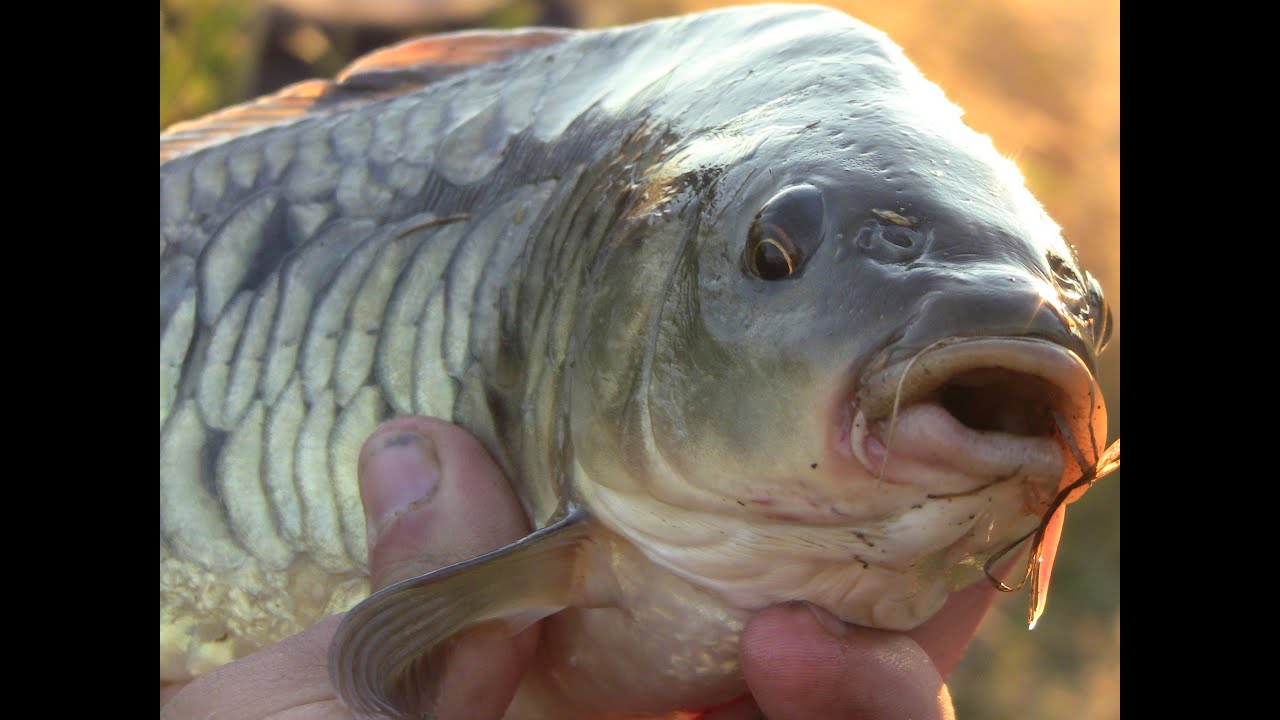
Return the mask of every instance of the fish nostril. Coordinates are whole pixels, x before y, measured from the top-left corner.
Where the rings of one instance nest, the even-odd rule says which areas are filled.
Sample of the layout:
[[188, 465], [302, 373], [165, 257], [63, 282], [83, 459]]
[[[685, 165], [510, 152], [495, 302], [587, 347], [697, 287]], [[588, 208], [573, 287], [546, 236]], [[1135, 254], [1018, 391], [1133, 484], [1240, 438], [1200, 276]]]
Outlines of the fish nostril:
[[894, 233], [886, 233], [885, 239], [889, 242], [903, 248], [911, 248], [914, 243], [913, 238]]
[[876, 261], [884, 263], [899, 263], [908, 262], [920, 256], [923, 251], [925, 236], [915, 228], [892, 222], [871, 221], [862, 226], [855, 236], [853, 242], [856, 247]]

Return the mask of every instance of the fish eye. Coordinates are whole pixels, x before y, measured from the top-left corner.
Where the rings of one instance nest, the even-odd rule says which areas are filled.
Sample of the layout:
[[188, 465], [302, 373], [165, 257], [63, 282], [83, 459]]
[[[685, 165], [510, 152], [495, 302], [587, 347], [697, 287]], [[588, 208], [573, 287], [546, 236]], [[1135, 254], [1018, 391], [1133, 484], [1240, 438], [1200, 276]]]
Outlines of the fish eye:
[[750, 256], [750, 268], [755, 275], [766, 280], [778, 280], [789, 276], [795, 272], [796, 267], [802, 258], [784, 234], [779, 237], [762, 237], [753, 242], [753, 249]]
[[804, 184], [784, 189], [769, 200], [757, 214], [748, 233], [744, 262], [748, 270], [758, 278], [771, 281], [791, 277], [800, 271], [806, 259], [812, 255], [821, 241], [824, 221], [824, 205], [821, 192], [815, 186]]

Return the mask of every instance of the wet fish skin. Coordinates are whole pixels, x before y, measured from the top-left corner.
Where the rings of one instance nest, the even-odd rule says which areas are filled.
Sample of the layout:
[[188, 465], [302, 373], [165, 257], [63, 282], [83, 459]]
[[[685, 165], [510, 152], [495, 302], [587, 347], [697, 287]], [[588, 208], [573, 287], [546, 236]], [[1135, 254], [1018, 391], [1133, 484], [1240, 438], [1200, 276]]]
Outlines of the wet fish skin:
[[[412, 413], [449, 417], [477, 434], [512, 478], [536, 526], [545, 526], [562, 503], [612, 502], [600, 543], [668, 592], [672, 605], [702, 603], [719, 621], [669, 635], [684, 646], [704, 642], [717, 660], [736, 663], [735, 623], [766, 594], [759, 583], [725, 589], [750, 602], [727, 604], [680, 578], [724, 562], [714, 545], [694, 562], [662, 555], [743, 523], [779, 533], [780, 568], [751, 566], [780, 592], [800, 587], [786, 573], [820, 572], [818, 562], [793, 546], [798, 538], [850, 563], [850, 551], [824, 529], [778, 530], [779, 515], [818, 497], [847, 523], [886, 527], [900, 516], [902, 495], [843, 490], [828, 473], [827, 434], [814, 413], [872, 363], [910, 354], [947, 335], [1026, 335], [1050, 338], [1093, 364], [1101, 299], [1060, 286], [1088, 280], [1019, 177], [882, 36], [829, 10], [778, 7], [713, 13], [599, 33], [573, 33], [507, 60], [447, 75], [422, 90], [248, 135], [161, 164], [161, 677], [197, 672], [348, 606], [366, 592], [363, 517], [355, 490], [355, 452], [379, 419]], [[743, 272], [741, 253], [755, 211], [781, 190], [811, 183], [823, 192], [823, 239], [797, 279], [767, 284]], [[686, 527], [642, 556], [612, 533], [636, 530], [618, 512], [618, 499], [641, 497], [723, 526]], [[659, 701], [671, 703], [733, 692], [736, 667], [683, 668], [689, 681]], [[636, 643], [636, 637], [572, 609], [552, 620], [583, 647], [595, 636]], [[928, 613], [935, 594], [870, 614], [866, 623], [899, 627]], [[876, 209], [910, 219], [920, 229], [892, 230]], [[772, 505], [745, 509], [734, 498], [767, 497]], [[910, 576], [895, 557], [879, 571]], [[650, 596], [634, 613], [663, 610]]]

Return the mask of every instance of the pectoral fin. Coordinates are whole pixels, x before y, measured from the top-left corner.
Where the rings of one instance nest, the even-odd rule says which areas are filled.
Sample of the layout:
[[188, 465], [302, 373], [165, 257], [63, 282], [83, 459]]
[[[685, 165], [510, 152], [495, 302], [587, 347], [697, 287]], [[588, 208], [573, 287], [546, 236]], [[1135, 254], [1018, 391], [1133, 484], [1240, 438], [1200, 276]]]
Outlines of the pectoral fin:
[[580, 573], [589, 524], [581, 511], [573, 510], [562, 520], [499, 550], [381, 589], [350, 611], [341, 623], [329, 648], [329, 675], [340, 698], [357, 717], [430, 718], [452, 638], [478, 624], [496, 620], [508, 623], [513, 634], [573, 603], [582, 585]]

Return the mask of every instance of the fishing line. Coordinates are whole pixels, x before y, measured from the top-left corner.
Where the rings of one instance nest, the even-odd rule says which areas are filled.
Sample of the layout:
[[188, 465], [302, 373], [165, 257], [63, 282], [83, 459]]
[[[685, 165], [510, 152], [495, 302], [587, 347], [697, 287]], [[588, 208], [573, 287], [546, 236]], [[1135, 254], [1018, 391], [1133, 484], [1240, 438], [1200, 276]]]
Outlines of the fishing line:
[[[1029, 620], [1033, 625], [1040, 594], [1040, 574], [1038, 570], [1041, 564], [1045, 536], [1053, 516], [1076, 490], [1091, 485], [1100, 478], [1118, 469], [1120, 462], [1120, 443], [1119, 439], [1099, 455], [1095, 449], [1095, 462], [1091, 466], [1086, 463], [1073, 434], [1061, 414], [1056, 409], [1051, 411], [1056, 425], [1065, 446], [1069, 449], [1081, 470], [1081, 475], [1057, 494], [1035, 528], [992, 555], [984, 565], [984, 573], [993, 586], [1004, 592], [1013, 592], [1022, 588], [1028, 580], [1032, 581], [1029, 614]], [[993, 566], [1012, 550], [1034, 534], [1024, 577], [1014, 586], [1007, 585], [994, 575]]]

